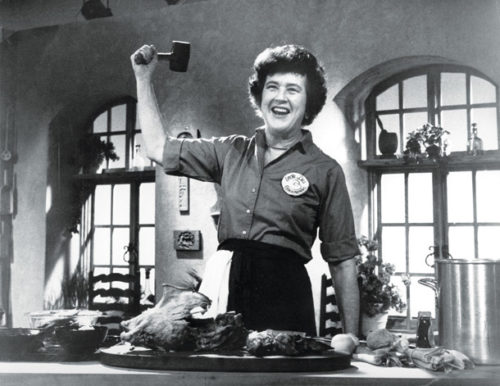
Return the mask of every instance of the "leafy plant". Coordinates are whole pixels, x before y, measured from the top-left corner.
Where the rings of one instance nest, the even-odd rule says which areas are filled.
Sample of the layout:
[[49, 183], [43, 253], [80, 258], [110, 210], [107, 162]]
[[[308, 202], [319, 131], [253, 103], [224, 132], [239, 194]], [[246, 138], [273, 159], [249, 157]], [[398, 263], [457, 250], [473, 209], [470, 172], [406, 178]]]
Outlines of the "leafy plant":
[[361, 311], [369, 316], [374, 316], [378, 314], [383, 313], [392, 308], [400, 312], [404, 310], [406, 306], [402, 299], [396, 286], [390, 282], [391, 277], [395, 271], [394, 265], [382, 262], [377, 255], [378, 244], [377, 240], [370, 240], [365, 236], [358, 238], [358, 243], [363, 253], [358, 259], [358, 281], [360, 288], [360, 301]]
[[425, 146], [428, 147], [432, 145], [436, 145], [441, 147], [443, 145], [443, 141], [446, 135], [450, 132], [446, 130], [439, 126], [435, 126], [429, 123], [425, 123], [422, 127], [412, 131], [408, 134], [407, 141], [416, 141]]
[[88, 301], [89, 283], [88, 279], [84, 273], [78, 269], [69, 277], [64, 278], [61, 284], [62, 295], [64, 300], [64, 308], [86, 308], [88, 305]]
[[104, 142], [99, 136], [88, 134], [83, 137], [78, 143], [78, 164], [83, 167], [85, 171], [92, 171], [97, 169], [105, 159], [115, 161], [120, 157], [116, 154], [114, 144], [111, 142]]

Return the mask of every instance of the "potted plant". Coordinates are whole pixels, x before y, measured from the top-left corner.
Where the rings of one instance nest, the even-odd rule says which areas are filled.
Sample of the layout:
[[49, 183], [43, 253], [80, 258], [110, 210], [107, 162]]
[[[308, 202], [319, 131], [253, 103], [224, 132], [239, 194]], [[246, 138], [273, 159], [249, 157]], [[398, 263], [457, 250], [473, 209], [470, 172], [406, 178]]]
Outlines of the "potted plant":
[[391, 278], [395, 271], [394, 265], [382, 262], [381, 258], [377, 257], [378, 244], [377, 240], [369, 239], [365, 236], [363, 236], [357, 240], [362, 253], [358, 258], [357, 264], [358, 272], [358, 281], [360, 289], [361, 329], [362, 334], [366, 336], [369, 331], [384, 328], [387, 321], [388, 314], [388, 310], [392, 308], [399, 312], [403, 311], [406, 306], [402, 299], [396, 286], [390, 282]]
[[435, 126], [429, 123], [425, 123], [422, 127], [412, 131], [408, 134], [405, 155], [410, 157], [417, 158], [418, 162], [418, 155], [421, 154], [421, 146], [424, 146], [428, 157], [432, 159], [437, 159], [445, 152], [447, 144], [445, 138], [450, 132], [439, 126]]
[[78, 155], [77, 164], [82, 167], [84, 173], [95, 173], [104, 160], [109, 160], [116, 161], [120, 157], [116, 154], [114, 144], [110, 142], [103, 141], [99, 136], [88, 134], [79, 140], [78, 145]]

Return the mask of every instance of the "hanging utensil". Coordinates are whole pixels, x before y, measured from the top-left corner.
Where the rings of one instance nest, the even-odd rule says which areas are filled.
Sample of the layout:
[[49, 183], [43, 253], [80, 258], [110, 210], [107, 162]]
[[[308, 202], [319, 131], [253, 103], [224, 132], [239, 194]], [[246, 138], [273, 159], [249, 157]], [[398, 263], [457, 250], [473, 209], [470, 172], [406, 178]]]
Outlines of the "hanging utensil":
[[5, 162], [9, 162], [12, 158], [12, 154], [10, 150], [9, 149], [9, 139], [10, 121], [11, 109], [10, 107], [7, 111], [6, 115], [5, 124], [5, 136], [3, 149], [1, 153], [0, 154], [0, 159]]
[[3, 171], [2, 186], [0, 190], [0, 215], [9, 215], [13, 214], [12, 186], [10, 184], [8, 180], [8, 170], [4, 169]]

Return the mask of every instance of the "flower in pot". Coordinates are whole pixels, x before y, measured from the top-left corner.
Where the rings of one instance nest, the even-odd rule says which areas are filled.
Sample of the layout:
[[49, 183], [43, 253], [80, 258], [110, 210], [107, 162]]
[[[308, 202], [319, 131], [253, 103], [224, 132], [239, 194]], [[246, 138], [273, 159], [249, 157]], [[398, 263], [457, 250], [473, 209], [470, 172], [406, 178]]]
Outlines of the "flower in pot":
[[424, 145], [428, 158], [435, 159], [439, 158], [444, 152], [447, 144], [446, 141], [446, 137], [450, 132], [439, 126], [435, 126], [429, 123], [425, 123], [422, 127], [412, 131], [408, 135], [407, 150], [410, 152], [418, 149], [418, 153], [420, 153], [420, 145]]
[[396, 286], [390, 282], [391, 278], [395, 271], [394, 265], [382, 262], [381, 258], [377, 257], [378, 244], [377, 240], [371, 239], [363, 236], [357, 240], [363, 254], [358, 259], [357, 265], [358, 271], [358, 281], [360, 289], [361, 327], [362, 334], [366, 336], [368, 332], [380, 328], [384, 328], [387, 320], [388, 310], [392, 308], [399, 312], [403, 311], [406, 306], [402, 299]]

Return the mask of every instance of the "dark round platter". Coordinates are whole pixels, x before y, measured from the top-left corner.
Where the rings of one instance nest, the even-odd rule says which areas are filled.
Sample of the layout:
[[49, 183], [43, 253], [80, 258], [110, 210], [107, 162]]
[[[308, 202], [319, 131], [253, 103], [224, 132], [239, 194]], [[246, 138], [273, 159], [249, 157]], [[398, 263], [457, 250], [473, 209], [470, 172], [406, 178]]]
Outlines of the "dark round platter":
[[131, 368], [158, 370], [203, 371], [238, 372], [312, 372], [342, 370], [350, 367], [351, 356], [330, 350], [321, 354], [298, 356], [272, 356], [258, 357], [242, 353], [218, 354], [185, 352], [162, 352], [140, 348], [136, 348], [127, 352], [120, 346], [115, 346], [105, 349], [101, 349], [99, 356], [102, 363], [106, 365]]

